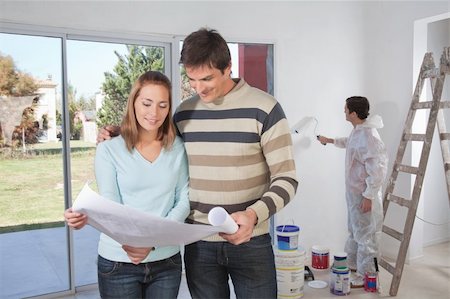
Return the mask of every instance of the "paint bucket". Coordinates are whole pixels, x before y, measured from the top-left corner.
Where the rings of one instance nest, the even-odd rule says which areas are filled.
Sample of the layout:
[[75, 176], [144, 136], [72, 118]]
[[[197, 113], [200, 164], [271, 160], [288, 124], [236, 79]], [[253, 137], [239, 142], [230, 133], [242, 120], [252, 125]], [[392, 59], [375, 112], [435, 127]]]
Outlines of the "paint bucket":
[[375, 272], [366, 272], [365, 274], [364, 283], [364, 287], [365, 291], [370, 292], [376, 292], [377, 290], [377, 273]]
[[339, 268], [348, 267], [347, 262], [347, 253], [345, 252], [334, 253], [334, 259], [333, 266], [331, 267]]
[[331, 272], [330, 275], [330, 292], [333, 294], [342, 296], [344, 295], [348, 295], [350, 292], [350, 272], [348, 268], [349, 267], [341, 267], [337, 268], [333, 267]]
[[305, 252], [303, 249], [287, 251], [275, 249], [274, 251], [277, 280], [277, 297], [280, 298], [298, 299], [303, 297], [304, 281], [304, 268]]
[[280, 250], [297, 250], [298, 246], [298, 243], [299, 227], [295, 225], [281, 225], [276, 227], [277, 241], [279, 251]]
[[328, 269], [329, 265], [329, 249], [323, 246], [315, 245], [311, 248], [312, 258], [311, 260], [312, 262], [311, 266], [316, 269]]

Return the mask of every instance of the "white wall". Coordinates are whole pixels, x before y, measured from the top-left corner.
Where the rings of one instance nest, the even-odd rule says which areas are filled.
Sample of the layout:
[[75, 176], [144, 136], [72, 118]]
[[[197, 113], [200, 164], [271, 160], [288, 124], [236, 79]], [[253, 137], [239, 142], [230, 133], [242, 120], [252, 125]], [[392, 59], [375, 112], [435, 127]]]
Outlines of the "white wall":
[[[413, 32], [415, 20], [449, 12], [448, 1], [400, 2], [293, 2], [258, 2], [254, 1], [224, 2], [216, 1], [184, 2], [105, 2], [35, 1], [27, 2], [1, 1], [0, 6], [0, 21], [62, 27], [66, 28], [125, 33], [155, 33], [169, 35], [186, 35], [202, 26], [207, 26], [217, 29], [228, 41], [275, 42], [275, 94], [282, 105], [291, 124], [306, 116], [315, 116], [319, 121], [316, 133], [333, 136], [348, 135], [352, 126], [345, 121], [343, 110], [345, 98], [352, 95], [366, 95], [372, 103], [371, 113], [383, 115], [385, 126], [380, 133], [388, 148], [391, 165], [395, 154], [412, 94], [413, 52]], [[344, 152], [330, 145], [324, 147], [314, 140], [313, 126], [305, 136], [293, 136], [300, 183], [296, 199], [276, 217], [279, 224], [292, 220], [301, 227], [300, 244], [308, 250], [315, 243], [328, 246], [333, 250], [342, 250], [346, 235], [346, 212], [344, 194]], [[406, 192], [410, 189], [409, 180], [401, 180], [397, 185]]]

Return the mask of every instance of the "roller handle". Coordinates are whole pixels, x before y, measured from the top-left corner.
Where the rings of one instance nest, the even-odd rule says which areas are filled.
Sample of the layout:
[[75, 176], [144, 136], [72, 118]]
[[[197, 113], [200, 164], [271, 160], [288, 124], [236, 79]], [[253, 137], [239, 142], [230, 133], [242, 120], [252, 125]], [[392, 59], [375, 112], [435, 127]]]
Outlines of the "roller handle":
[[[319, 141], [319, 139], [320, 135], [318, 135], [316, 136]], [[326, 143], [320, 143], [325, 146], [326, 146]]]

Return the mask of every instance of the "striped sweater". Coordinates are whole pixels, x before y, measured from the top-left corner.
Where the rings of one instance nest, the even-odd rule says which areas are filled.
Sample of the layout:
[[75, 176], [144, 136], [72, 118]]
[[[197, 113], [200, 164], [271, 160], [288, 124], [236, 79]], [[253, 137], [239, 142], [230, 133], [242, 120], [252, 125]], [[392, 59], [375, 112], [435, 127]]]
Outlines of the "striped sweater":
[[[257, 213], [258, 221], [252, 236], [262, 235], [268, 232], [268, 218], [287, 205], [294, 196], [298, 185], [292, 147], [292, 142], [287, 120], [279, 103], [270, 95], [256, 88], [251, 87], [242, 79], [238, 79], [236, 86], [226, 95], [210, 103], [204, 103], [197, 95], [181, 103], [174, 116], [174, 120], [180, 134], [184, 140], [189, 163], [191, 212], [187, 220], [187, 223], [208, 224], [207, 214], [213, 207], [221, 206], [231, 213], [251, 208]], [[224, 241], [219, 235], [204, 239], [208, 241]]]

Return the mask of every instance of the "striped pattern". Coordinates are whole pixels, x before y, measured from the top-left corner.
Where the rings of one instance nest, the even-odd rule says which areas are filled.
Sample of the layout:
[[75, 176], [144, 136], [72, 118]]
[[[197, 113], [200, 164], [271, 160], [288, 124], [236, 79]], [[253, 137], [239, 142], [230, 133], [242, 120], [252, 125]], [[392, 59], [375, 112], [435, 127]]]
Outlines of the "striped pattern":
[[[280, 105], [273, 97], [255, 88], [250, 87], [242, 78], [232, 91], [224, 97], [212, 103], [204, 103], [196, 96], [178, 106], [174, 119], [180, 134], [184, 140], [189, 162], [191, 214], [186, 222], [208, 224], [207, 214], [214, 206], [222, 206], [230, 213], [251, 208], [258, 214], [258, 224], [254, 231], [254, 235], [260, 235], [268, 232], [268, 218], [284, 207], [294, 196], [298, 186], [292, 150], [292, 142], [287, 121]], [[212, 241], [224, 241], [217, 235], [206, 239]]]

